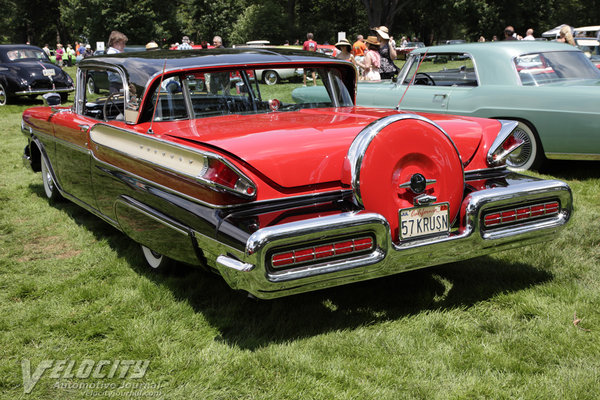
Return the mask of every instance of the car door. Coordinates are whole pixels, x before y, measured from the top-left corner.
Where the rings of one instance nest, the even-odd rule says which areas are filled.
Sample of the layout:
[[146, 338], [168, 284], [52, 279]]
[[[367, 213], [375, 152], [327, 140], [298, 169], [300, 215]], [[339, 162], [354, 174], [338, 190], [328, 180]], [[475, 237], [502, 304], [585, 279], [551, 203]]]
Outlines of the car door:
[[90, 206], [96, 208], [91, 182], [91, 157], [89, 147], [89, 128], [98, 121], [78, 114], [70, 110], [57, 113], [52, 117], [56, 142], [55, 148], [56, 160], [55, 170], [60, 187], [67, 193]]

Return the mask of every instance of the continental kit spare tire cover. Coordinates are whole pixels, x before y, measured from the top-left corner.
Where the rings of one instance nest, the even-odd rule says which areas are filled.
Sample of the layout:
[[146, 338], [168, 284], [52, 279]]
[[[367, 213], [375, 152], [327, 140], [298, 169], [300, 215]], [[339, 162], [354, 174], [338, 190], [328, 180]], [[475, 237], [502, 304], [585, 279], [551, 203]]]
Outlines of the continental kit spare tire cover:
[[[386, 218], [391, 228], [392, 240], [399, 241], [399, 210], [416, 206], [414, 200], [420, 193], [436, 197], [435, 203], [449, 202], [449, 222], [456, 220], [462, 201], [464, 190], [464, 173], [461, 159], [456, 147], [449, 136], [437, 125], [432, 121], [420, 116], [411, 114], [400, 114], [383, 118], [365, 128], [354, 141], [348, 153], [348, 161], [350, 162], [352, 185], [356, 202], [364, 207], [365, 211], [377, 212]], [[399, 187], [410, 181], [415, 174], [420, 174], [427, 180], [436, 182], [428, 184], [423, 192], [416, 193], [409, 187]]]

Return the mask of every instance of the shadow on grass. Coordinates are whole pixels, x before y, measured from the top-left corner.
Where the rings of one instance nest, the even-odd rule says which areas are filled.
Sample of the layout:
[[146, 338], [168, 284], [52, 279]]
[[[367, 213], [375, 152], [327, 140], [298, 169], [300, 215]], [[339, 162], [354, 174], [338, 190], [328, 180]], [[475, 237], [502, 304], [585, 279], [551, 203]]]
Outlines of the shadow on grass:
[[[552, 274], [525, 264], [508, 262], [488, 257], [481, 257], [467, 261], [412, 271], [392, 276], [274, 300], [264, 301], [249, 300], [244, 293], [232, 291], [220, 276], [183, 266], [176, 273], [169, 275], [159, 275], [146, 267], [138, 245], [108, 224], [73, 203], [67, 201], [53, 204], [56, 208], [63, 211], [77, 223], [93, 233], [99, 241], [104, 241], [122, 257], [126, 259], [137, 273], [169, 288], [177, 299], [189, 303], [196, 312], [202, 313], [211, 324], [219, 330], [220, 334], [216, 339], [229, 345], [252, 350], [271, 344], [289, 341], [337, 330], [345, 330], [417, 314], [425, 310], [443, 310], [468, 307], [501, 293], [517, 291], [551, 280]], [[32, 186], [32, 191], [44, 198], [42, 184]]]
[[600, 161], [582, 161], [560, 160], [547, 160], [540, 171], [542, 173], [554, 176], [558, 179], [573, 180], [579, 180], [584, 181], [590, 179], [596, 179], [600, 178]]

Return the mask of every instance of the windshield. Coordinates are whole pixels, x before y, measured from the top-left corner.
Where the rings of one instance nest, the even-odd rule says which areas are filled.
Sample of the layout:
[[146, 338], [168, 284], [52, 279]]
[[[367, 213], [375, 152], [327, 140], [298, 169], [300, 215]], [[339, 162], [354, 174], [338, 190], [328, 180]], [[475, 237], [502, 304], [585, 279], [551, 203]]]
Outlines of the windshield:
[[[186, 72], [166, 77], [154, 92], [144, 114], [143, 120], [161, 121], [211, 117], [232, 114], [249, 114], [296, 111], [301, 109], [352, 106], [354, 101], [342, 79], [342, 71], [334, 67], [321, 67], [304, 70], [300, 68], [238, 69], [211, 71]], [[294, 90], [303, 86], [304, 78], [307, 85], [315, 88], [310, 97], [291, 96]]]
[[537, 86], [546, 84], [573, 80], [590, 79], [600, 79], [600, 71], [589, 60], [582, 52], [566, 51], [564, 52], [550, 52], [526, 54], [515, 58], [514, 63], [522, 84], [528, 86]]
[[9, 61], [16, 61], [26, 59], [31, 59], [48, 61], [47, 57], [42, 51], [34, 49], [17, 49], [13, 50], [9, 50], [6, 54]]

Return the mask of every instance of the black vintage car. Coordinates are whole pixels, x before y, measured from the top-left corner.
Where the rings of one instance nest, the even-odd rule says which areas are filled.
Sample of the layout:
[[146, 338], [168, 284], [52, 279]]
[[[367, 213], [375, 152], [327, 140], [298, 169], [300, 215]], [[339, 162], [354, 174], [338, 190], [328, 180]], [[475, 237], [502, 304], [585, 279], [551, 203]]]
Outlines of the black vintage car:
[[33, 98], [38, 95], [53, 92], [60, 93], [62, 100], [66, 101], [69, 92], [74, 91], [74, 83], [71, 77], [60, 68], [51, 62], [42, 49], [34, 46], [24, 45], [0, 45], [0, 106], [5, 105], [13, 96], [29, 96]]

